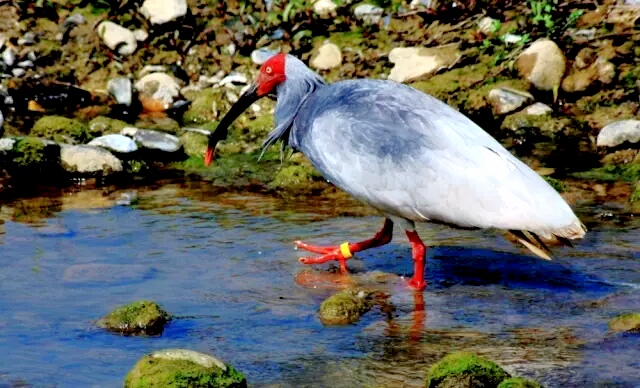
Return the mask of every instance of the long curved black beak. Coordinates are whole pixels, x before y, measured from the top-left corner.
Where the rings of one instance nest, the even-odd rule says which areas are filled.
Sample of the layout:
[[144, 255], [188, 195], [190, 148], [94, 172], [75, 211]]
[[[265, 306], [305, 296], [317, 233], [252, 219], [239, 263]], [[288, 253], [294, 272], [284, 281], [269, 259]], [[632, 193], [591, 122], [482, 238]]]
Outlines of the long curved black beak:
[[209, 135], [208, 147], [205, 154], [204, 161], [205, 166], [209, 166], [213, 160], [216, 146], [218, 142], [227, 138], [228, 134], [228, 129], [233, 122], [248, 108], [256, 101], [262, 97], [257, 94], [258, 84], [254, 83], [241, 95], [236, 103], [232, 105], [232, 106], [228, 112], [222, 119], [214, 132]]

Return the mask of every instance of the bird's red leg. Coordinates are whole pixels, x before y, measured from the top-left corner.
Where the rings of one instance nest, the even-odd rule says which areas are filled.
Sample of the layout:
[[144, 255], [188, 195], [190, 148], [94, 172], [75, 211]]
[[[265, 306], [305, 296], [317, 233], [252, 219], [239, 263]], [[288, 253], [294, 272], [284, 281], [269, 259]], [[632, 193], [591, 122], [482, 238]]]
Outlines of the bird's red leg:
[[[381, 246], [390, 242], [392, 238], [393, 226], [393, 222], [389, 219], [385, 219], [383, 227], [373, 238], [359, 242], [347, 244], [347, 243], [340, 246], [329, 246], [325, 247], [308, 244], [301, 241], [294, 242], [298, 248], [312, 252], [321, 254], [323, 256], [315, 257], [304, 257], [299, 259], [299, 262], [306, 264], [319, 264], [334, 260], [339, 261], [341, 272], [346, 273], [347, 271], [346, 260], [351, 257], [354, 253], [368, 249]], [[344, 249], [348, 252], [343, 252]]]
[[412, 255], [414, 262], [414, 276], [409, 280], [408, 285], [417, 290], [422, 290], [427, 287], [424, 278], [424, 269], [426, 248], [416, 231], [406, 231], [406, 233], [412, 246]]

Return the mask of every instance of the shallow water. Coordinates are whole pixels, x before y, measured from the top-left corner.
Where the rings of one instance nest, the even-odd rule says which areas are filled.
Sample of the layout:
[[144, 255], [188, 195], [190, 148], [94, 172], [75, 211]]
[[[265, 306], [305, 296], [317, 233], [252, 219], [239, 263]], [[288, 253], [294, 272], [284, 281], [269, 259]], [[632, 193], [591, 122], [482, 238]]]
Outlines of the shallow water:
[[[202, 185], [173, 183], [137, 190], [137, 201], [129, 205], [117, 203], [128, 191], [68, 190], [57, 196], [18, 200], [1, 204], [0, 221], [0, 386], [75, 387], [119, 387], [129, 369], [145, 354], [161, 348], [187, 348], [215, 355], [245, 372], [251, 387], [422, 387], [428, 366], [450, 351], [467, 349], [492, 358], [513, 373], [537, 379], [549, 387], [637, 386], [640, 381], [640, 335], [616, 335], [607, 332], [607, 319], [625, 311], [640, 311], [640, 221], [613, 208], [578, 208], [578, 212], [592, 230], [575, 248], [556, 248], [554, 261], [548, 262], [523, 255], [524, 251], [505, 240], [499, 232], [454, 230], [440, 225], [421, 225], [419, 233], [430, 244], [426, 277], [429, 285], [424, 294], [414, 294], [403, 285], [412, 270], [409, 245], [402, 231], [396, 230], [392, 244], [360, 254], [349, 262], [354, 274], [347, 279], [353, 284], [381, 289], [390, 294], [388, 310], [374, 309], [356, 324], [343, 327], [324, 327], [317, 318], [318, 305], [338, 288], [349, 286], [345, 279], [332, 274], [330, 265], [306, 267], [295, 260], [306, 253], [292, 249], [296, 238], [315, 243], [334, 243], [371, 237], [383, 223], [381, 217], [348, 217], [349, 209], [326, 201], [288, 201], [253, 195], [216, 194]], [[158, 337], [123, 337], [96, 329], [92, 322], [117, 306], [142, 298], [154, 299], [176, 317]]]

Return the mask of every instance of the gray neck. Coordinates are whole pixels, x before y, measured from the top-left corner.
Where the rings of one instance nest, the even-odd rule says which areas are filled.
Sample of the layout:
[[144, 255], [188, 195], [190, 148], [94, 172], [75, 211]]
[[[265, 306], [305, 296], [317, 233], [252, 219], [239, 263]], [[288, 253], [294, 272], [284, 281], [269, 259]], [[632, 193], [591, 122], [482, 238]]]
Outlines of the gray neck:
[[327, 84], [325, 81], [298, 59], [287, 54], [285, 67], [287, 79], [277, 87], [276, 91], [277, 95], [277, 101], [275, 109], [275, 128], [268, 136], [263, 145], [263, 151], [278, 139], [282, 140], [282, 148], [288, 145], [289, 135], [294, 120], [300, 108], [309, 96], [319, 88]]

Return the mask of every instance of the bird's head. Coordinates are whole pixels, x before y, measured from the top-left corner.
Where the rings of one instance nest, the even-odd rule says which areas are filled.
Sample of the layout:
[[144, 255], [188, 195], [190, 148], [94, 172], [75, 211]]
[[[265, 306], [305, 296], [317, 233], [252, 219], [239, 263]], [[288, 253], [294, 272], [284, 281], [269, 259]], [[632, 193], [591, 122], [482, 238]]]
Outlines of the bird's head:
[[286, 59], [286, 54], [280, 53], [269, 58], [261, 67], [255, 82], [240, 96], [238, 100], [230, 109], [227, 114], [223, 117], [215, 131], [210, 135], [207, 149], [205, 155], [204, 162], [205, 166], [209, 166], [213, 159], [217, 143], [222, 140], [226, 139], [229, 127], [237, 117], [245, 111], [252, 104], [261, 98], [266, 96], [274, 92], [278, 85], [282, 84], [286, 79], [285, 67]]

